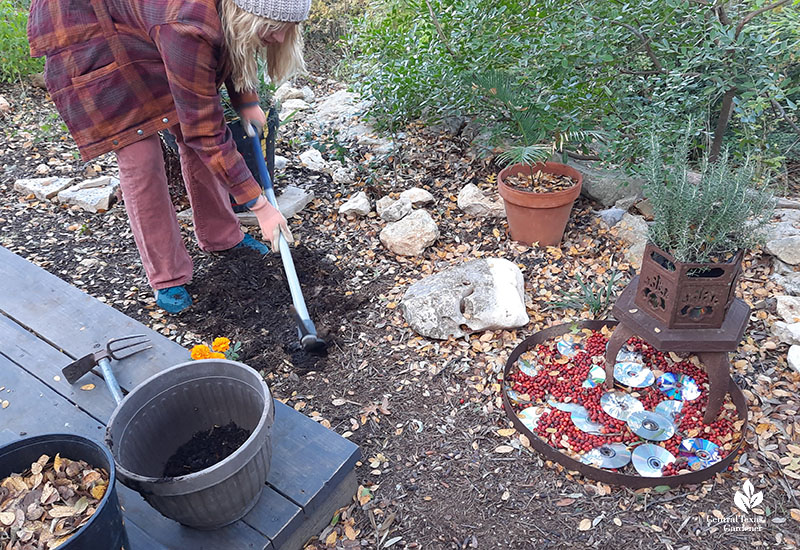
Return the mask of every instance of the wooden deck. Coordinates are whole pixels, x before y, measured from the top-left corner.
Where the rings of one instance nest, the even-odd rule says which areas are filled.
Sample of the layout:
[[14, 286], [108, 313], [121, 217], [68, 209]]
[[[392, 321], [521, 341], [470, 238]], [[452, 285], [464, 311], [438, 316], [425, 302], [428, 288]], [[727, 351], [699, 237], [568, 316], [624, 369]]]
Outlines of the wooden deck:
[[[62, 378], [61, 368], [110, 338], [143, 333], [149, 335], [154, 348], [111, 365], [123, 390], [127, 391], [155, 373], [189, 359], [188, 350], [23, 259], [0, 247], [0, 388], [0, 401], [7, 400], [10, 406], [0, 410], [0, 445], [25, 436], [56, 432], [81, 434], [102, 443], [104, 426], [116, 406], [102, 379], [91, 372], [73, 387]], [[297, 550], [311, 537], [319, 533], [330, 520], [335, 510], [348, 504], [358, 488], [354, 466], [359, 457], [359, 447], [276, 400], [271, 469], [265, 489], [255, 508], [242, 521], [215, 531], [194, 531], [162, 516], [133, 491], [118, 483], [118, 490], [132, 550], [240, 549]], [[83, 391], [79, 386], [94, 382], [95, 390]]]

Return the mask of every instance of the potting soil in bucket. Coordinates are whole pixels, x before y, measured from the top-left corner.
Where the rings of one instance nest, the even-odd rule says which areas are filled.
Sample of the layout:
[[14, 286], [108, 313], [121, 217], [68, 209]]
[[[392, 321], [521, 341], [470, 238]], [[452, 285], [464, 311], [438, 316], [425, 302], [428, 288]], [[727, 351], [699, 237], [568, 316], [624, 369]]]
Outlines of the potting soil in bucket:
[[120, 550], [130, 548], [115, 488], [116, 475], [112, 456], [106, 448], [86, 438], [70, 434], [47, 434], [16, 441], [0, 448], [0, 548], [50, 549], [56, 547], [61, 550]]
[[[143, 496], [148, 503], [165, 516], [188, 526], [200, 529], [216, 529], [237, 521], [254, 507], [266, 482], [271, 455], [271, 430], [274, 414], [272, 398], [267, 385], [256, 371], [241, 363], [222, 359], [207, 359], [180, 364], [155, 375], [138, 386], [121, 402], [108, 423], [106, 441], [115, 459], [120, 480]], [[228, 454], [231, 444], [237, 439], [224, 436], [214, 448], [221, 453], [216, 457], [203, 456], [202, 447], [205, 436], [213, 438], [224, 432], [249, 434], [240, 446]], [[197, 458], [216, 463], [197, 471], [192, 471]], [[177, 477], [164, 477], [168, 462], [171, 466], [170, 473], [191, 472]]]

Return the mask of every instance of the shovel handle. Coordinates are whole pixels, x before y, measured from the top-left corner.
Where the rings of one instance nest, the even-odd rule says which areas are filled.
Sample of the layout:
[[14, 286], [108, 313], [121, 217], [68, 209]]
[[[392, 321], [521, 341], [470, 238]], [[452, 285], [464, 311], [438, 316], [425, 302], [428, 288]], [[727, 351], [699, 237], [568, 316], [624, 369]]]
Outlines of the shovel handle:
[[102, 373], [103, 378], [116, 403], [118, 404], [123, 400], [123, 395], [120, 387], [111, 369], [109, 358], [102, 358], [97, 362]]

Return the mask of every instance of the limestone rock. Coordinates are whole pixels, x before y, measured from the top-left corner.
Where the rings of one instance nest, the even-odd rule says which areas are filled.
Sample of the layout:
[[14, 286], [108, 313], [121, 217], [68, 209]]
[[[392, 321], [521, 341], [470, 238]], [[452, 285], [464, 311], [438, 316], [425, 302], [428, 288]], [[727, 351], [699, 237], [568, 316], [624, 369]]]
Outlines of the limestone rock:
[[275, 155], [274, 164], [275, 171], [283, 171], [288, 164], [288, 159], [285, 157], [279, 155]]
[[315, 112], [309, 116], [308, 121], [314, 123], [324, 126], [332, 124], [336, 125], [346, 120], [361, 114], [365, 111], [370, 103], [360, 100], [357, 94], [343, 90], [339, 90], [316, 104]]
[[305, 100], [304, 94], [302, 90], [294, 87], [288, 82], [283, 84], [275, 91], [274, 98], [278, 101], [282, 103], [287, 100], [296, 99], [301, 99]]
[[782, 286], [789, 295], [796, 296], [800, 296], [800, 271], [795, 271], [793, 267], [781, 261], [777, 258], [773, 258], [774, 273], [771, 277], [775, 282]]
[[56, 196], [61, 191], [69, 187], [72, 182], [72, 178], [49, 177], [47, 178], [41, 178], [23, 179], [17, 180], [14, 184], [14, 190], [26, 195], [33, 193], [39, 200], [49, 200]]
[[800, 297], [784, 295], [776, 296], [777, 304], [777, 314], [787, 323], [796, 323], [800, 322]]
[[595, 212], [596, 215], [600, 217], [603, 221], [609, 228], [613, 227], [618, 224], [626, 213], [626, 210], [615, 207]]
[[11, 106], [4, 96], [0, 95], [0, 114], [4, 114], [8, 113], [11, 109]]
[[502, 199], [494, 200], [488, 198], [475, 184], [467, 184], [460, 192], [457, 199], [457, 204], [459, 208], [467, 214], [474, 217], [505, 217], [505, 208]]
[[796, 265], [800, 264], [800, 235], [796, 235], [777, 239], [766, 242], [766, 248], [771, 254], [775, 256], [783, 262], [790, 265]]
[[35, 170], [37, 174], [44, 175], [49, 173], [51, 169], [50, 168], [47, 164], [41, 163], [37, 165], [36, 170]]
[[307, 103], [313, 103], [315, 100], [315, 94], [312, 89], [308, 86], [303, 86], [300, 91], [302, 95], [301, 94], [301, 98]]
[[792, 345], [789, 349], [787, 356], [787, 360], [789, 367], [793, 369], [795, 372], [800, 373], [800, 345]]
[[341, 166], [334, 169], [331, 175], [333, 182], [338, 185], [347, 185], [352, 184], [355, 180], [352, 171], [347, 168]]
[[315, 196], [313, 190], [306, 190], [296, 186], [288, 185], [276, 199], [277, 200], [278, 208], [285, 218], [291, 218], [304, 209], [308, 204], [314, 200]]
[[371, 210], [371, 204], [365, 192], [362, 191], [351, 197], [339, 207], [339, 213], [348, 216], [360, 217], [368, 215]]
[[776, 321], [771, 328], [773, 334], [778, 338], [780, 342], [792, 345], [796, 345], [800, 344], [800, 322], [792, 323], [788, 323], [781, 321]]
[[295, 118], [301, 113], [309, 109], [310, 105], [301, 99], [289, 99], [281, 103], [281, 109], [279, 113], [279, 120], [284, 121], [294, 114]]
[[609, 207], [622, 199], [637, 198], [641, 196], [643, 180], [631, 177], [622, 171], [602, 168], [599, 163], [595, 164], [589, 161], [569, 160], [568, 165], [579, 171], [583, 176], [582, 193], [600, 203], [605, 207]]
[[640, 269], [645, 247], [648, 239], [648, 225], [642, 217], [632, 215], [626, 212], [622, 217], [621, 221], [611, 231], [615, 235], [629, 246], [625, 253], [626, 259], [635, 269]]
[[323, 158], [319, 150], [311, 148], [304, 152], [299, 156], [302, 165], [313, 171], [322, 172], [326, 171], [327, 167], [327, 163]]
[[395, 222], [401, 219], [407, 215], [412, 211], [412, 203], [406, 198], [395, 200], [388, 196], [384, 196], [376, 202], [376, 209], [380, 218], [388, 222]]
[[514, 263], [499, 257], [474, 260], [427, 277], [410, 286], [402, 299], [401, 308], [405, 319], [415, 331], [425, 337], [443, 339], [453, 336], [458, 337], [475, 332], [491, 329], [507, 329], [523, 326], [529, 322], [525, 306], [524, 283], [522, 273]]
[[415, 208], [432, 202], [433, 202], [434, 198], [430, 192], [421, 188], [415, 187], [404, 191], [400, 194], [400, 198], [405, 198], [409, 200]]
[[767, 242], [793, 236], [800, 235], [800, 210], [794, 209], [778, 209], [773, 213], [777, 220], [769, 225], [767, 229]]
[[102, 177], [86, 180], [76, 185], [60, 191], [57, 195], [58, 201], [74, 205], [91, 212], [103, 212], [108, 210], [115, 195], [119, 187], [119, 179], [109, 176], [102, 176]]
[[379, 237], [383, 245], [393, 253], [404, 256], [417, 256], [423, 253], [426, 248], [435, 242], [439, 235], [438, 227], [428, 212], [424, 210], [417, 210], [398, 221], [388, 224], [381, 232]]

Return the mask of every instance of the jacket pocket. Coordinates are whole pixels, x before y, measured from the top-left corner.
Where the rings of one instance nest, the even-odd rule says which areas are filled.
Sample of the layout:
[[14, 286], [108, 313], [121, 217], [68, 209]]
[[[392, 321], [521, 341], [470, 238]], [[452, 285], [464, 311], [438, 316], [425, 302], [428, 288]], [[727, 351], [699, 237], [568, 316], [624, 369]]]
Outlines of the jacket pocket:
[[70, 80], [73, 86], [77, 86], [102, 77], [118, 69], [119, 67], [116, 61], [110, 62], [110, 64], [85, 74], [74, 77]]

